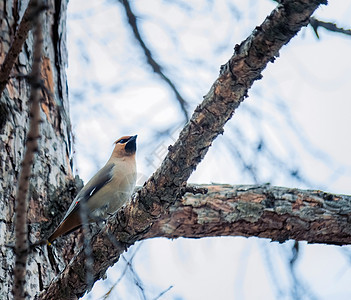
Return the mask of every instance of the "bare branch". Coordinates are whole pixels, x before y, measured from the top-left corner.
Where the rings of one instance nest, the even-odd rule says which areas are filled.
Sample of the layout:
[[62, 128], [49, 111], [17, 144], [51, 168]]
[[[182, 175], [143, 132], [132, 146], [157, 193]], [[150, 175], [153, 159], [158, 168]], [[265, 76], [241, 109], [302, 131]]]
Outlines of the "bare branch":
[[346, 29], [338, 27], [335, 23], [321, 21], [313, 17], [311, 17], [310, 20], [310, 24], [312, 27], [317, 37], [318, 38], [319, 38], [318, 29], [320, 27], [324, 28], [327, 30], [334, 32], [340, 33], [351, 36], [351, 29]]
[[[110, 296], [112, 292], [112, 290], [116, 288], [126, 274], [129, 268], [133, 263], [134, 258], [135, 256], [139, 251], [142, 244], [142, 241], [137, 247], [134, 252], [128, 260], [123, 257], [123, 258], [125, 262], [125, 266], [120, 276], [115, 283], [111, 286], [107, 292], [101, 299], [102, 300], [107, 300]], [[113, 242], [113, 239], [112, 240]]]
[[153, 299], [154, 300], [162, 299], [160, 298], [163, 297], [163, 295], [164, 295], [174, 287], [172, 285], [170, 286], [159, 294], [158, 296]]
[[145, 234], [143, 238], [160, 237], [176, 238], [181, 237], [198, 238], [212, 236], [255, 236], [267, 238], [281, 242], [291, 239], [313, 243], [322, 243], [339, 245], [351, 244], [351, 231], [348, 219], [351, 213], [351, 196], [329, 194], [321, 191], [312, 191], [262, 185], [233, 186], [229, 185], [203, 185], [209, 190], [206, 195], [199, 194], [195, 195], [187, 194], [181, 201], [177, 201], [169, 210], [167, 214], [163, 214], [159, 219], [154, 222], [150, 230]]
[[37, 0], [30, 0], [17, 30], [10, 48], [8, 52], [0, 69], [0, 97], [4, 90], [8, 81], [11, 71], [19, 54], [21, 51], [24, 43], [27, 38], [29, 30], [32, 28], [37, 16], [42, 10], [46, 9], [46, 6], [37, 6]]
[[[14, 299], [23, 299], [26, 297], [25, 286], [25, 280], [28, 251], [27, 226], [27, 215], [28, 205], [27, 198], [32, 166], [34, 162], [34, 156], [38, 146], [40, 116], [41, 68], [41, 61], [43, 40], [40, 14], [31, 20], [35, 25], [33, 52], [33, 61], [31, 75], [31, 94], [29, 99], [31, 104], [30, 115], [30, 121], [28, 134], [26, 140], [26, 147], [22, 163], [22, 167], [19, 176], [15, 210], [15, 230], [16, 238], [15, 249], [16, 257], [14, 271], [14, 283], [13, 287]], [[37, 11], [39, 4], [37, 1], [32, 1], [33, 11]]]
[[129, 25], [131, 26], [134, 36], [143, 50], [147, 60], [147, 63], [152, 67], [153, 71], [161, 77], [171, 89], [174, 93], [183, 113], [187, 122], [189, 119], [189, 115], [187, 109], [187, 103], [174, 84], [164, 73], [161, 66], [154, 59], [151, 51], [146, 45], [140, 34], [137, 23], [137, 19], [133, 12], [131, 8], [128, 0], [119, 0], [122, 4], [125, 10]]
[[[247, 95], [249, 89], [255, 80], [262, 78], [261, 73], [268, 63], [276, 57], [280, 48], [287, 43], [302, 27], [308, 24], [310, 16], [319, 5], [326, 1], [306, 0], [295, 1], [287, 0], [275, 9], [266, 19], [245, 41], [235, 47], [235, 53], [223, 68], [219, 77], [215, 82], [201, 104], [197, 107], [191, 119], [181, 132], [179, 138], [173, 146], [169, 147], [169, 152], [160, 167], [136, 194], [132, 202], [126, 207], [118, 212], [116, 217], [110, 218], [104, 228], [91, 239], [94, 261], [94, 277], [96, 281], [104, 275], [108, 267], [118, 261], [120, 255], [132, 244], [147, 237], [149, 231], [153, 229], [154, 224], [164, 217], [174, 208], [178, 206], [183, 195], [186, 182], [193, 171], [205, 155], [215, 138], [223, 132], [223, 126], [231, 117], [236, 109]], [[85, 293], [87, 286], [85, 279], [84, 255], [82, 250], [40, 296], [39, 299], [69, 299], [75, 296], [79, 297]], [[119, 242], [116, 246], [110, 239], [109, 235], [114, 235]]]
[[296, 265], [296, 261], [298, 260], [300, 252], [299, 253], [300, 245], [298, 241], [295, 241], [293, 246], [291, 250], [292, 250], [292, 256], [290, 260], [289, 265], [290, 273], [292, 282], [291, 293], [291, 298], [294, 299], [300, 299], [303, 297], [307, 299], [316, 300], [318, 299], [310, 289], [303, 281], [303, 278], [297, 274]]
[[[162, 237], [175, 238], [180, 237], [197, 238], [219, 236], [254, 236], [268, 238], [281, 242], [291, 239], [307, 241], [311, 243], [346, 244], [351, 244], [351, 230], [349, 224], [349, 217], [351, 213], [351, 196], [330, 194], [320, 191], [312, 191], [262, 185], [241, 185], [237, 186], [225, 185], [204, 185], [200, 187], [208, 190], [208, 194], [195, 194], [187, 193], [182, 200], [174, 203], [166, 213], [162, 215], [151, 224], [149, 230], [131, 237], [129, 231], [136, 229], [130, 227], [131, 220], [127, 220], [129, 212], [137, 210], [141, 202], [135, 201], [118, 214], [119, 220], [112, 217], [102, 232], [93, 238], [92, 243], [95, 261], [94, 268], [104, 268], [108, 266], [106, 259], [110, 259], [112, 263], [117, 261], [119, 255], [124, 252], [126, 244], [118, 243], [113, 243], [109, 235], [118, 226], [118, 239], [136, 239], [140, 240], [155, 237]], [[84, 249], [80, 254], [76, 257], [42, 295], [39, 299], [65, 299], [71, 295], [70, 290], [77, 288], [77, 280], [81, 281], [84, 277], [80, 277], [84, 263]]]
[[85, 256], [85, 267], [87, 271], [86, 274], [86, 281], [88, 285], [88, 290], [89, 292], [92, 288], [94, 283], [93, 274], [93, 263], [92, 250], [90, 244], [91, 234], [89, 230], [88, 213], [87, 207], [86, 203], [82, 200], [79, 212], [83, 224], [82, 227], [82, 233], [84, 236], [84, 247], [83, 245]]

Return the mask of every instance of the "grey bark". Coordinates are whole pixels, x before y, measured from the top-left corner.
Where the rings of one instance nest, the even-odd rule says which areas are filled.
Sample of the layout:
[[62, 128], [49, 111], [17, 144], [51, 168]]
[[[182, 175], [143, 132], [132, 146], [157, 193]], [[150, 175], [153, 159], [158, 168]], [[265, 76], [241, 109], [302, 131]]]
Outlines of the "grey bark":
[[343, 195], [335, 195], [321, 191], [305, 190], [271, 186], [267, 185], [202, 185], [209, 191], [205, 194], [186, 194], [182, 200], [174, 203], [167, 212], [154, 222], [150, 230], [145, 234], [144, 238], [161, 237], [176, 238], [180, 237], [197, 238], [213, 236], [254, 236], [266, 238], [276, 241], [283, 242], [290, 239], [312, 243], [321, 243], [339, 245], [351, 244], [351, 196]]
[[[49, 228], [55, 227], [52, 214], [56, 215], [58, 197], [62, 196], [60, 208], [71, 201], [72, 191], [67, 191], [67, 187], [73, 179], [70, 161], [71, 157], [71, 134], [70, 123], [68, 117], [68, 102], [66, 86], [66, 76], [64, 71], [67, 61], [65, 38], [66, 1], [48, 1], [49, 9], [43, 15], [43, 26], [44, 42], [41, 73], [47, 92], [40, 104], [40, 110], [41, 126], [39, 134], [41, 138], [38, 145], [38, 150], [35, 154], [33, 167], [29, 185], [28, 236], [30, 243], [36, 242], [46, 235]], [[29, 32], [28, 36], [11, 72], [9, 81], [1, 96], [0, 107], [0, 257], [0, 299], [12, 299], [13, 272], [15, 263], [14, 244], [14, 213], [16, 189], [18, 181], [20, 166], [24, 153], [29, 124], [29, 99], [30, 85], [25, 77], [31, 73], [33, 33]], [[0, 0], [0, 64], [4, 62], [5, 55], [9, 50], [23, 15], [29, 1]], [[26, 283], [27, 298], [31, 299], [47, 285], [57, 273], [52, 269], [47, 255], [41, 249], [36, 249], [28, 255]]]

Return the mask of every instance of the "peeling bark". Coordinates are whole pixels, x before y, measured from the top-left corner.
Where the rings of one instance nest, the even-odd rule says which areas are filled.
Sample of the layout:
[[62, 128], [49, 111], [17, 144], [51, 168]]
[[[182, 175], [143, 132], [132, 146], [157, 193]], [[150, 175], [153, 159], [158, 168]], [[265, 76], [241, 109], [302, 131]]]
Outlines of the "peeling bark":
[[[108, 267], [118, 261], [120, 254], [134, 242], [153, 236], [161, 236], [162, 232], [157, 235], [157, 222], [167, 219], [167, 216], [181, 205], [180, 200], [186, 191], [186, 181], [207, 152], [213, 141], [219, 134], [223, 133], [223, 126], [232, 116], [235, 110], [247, 96], [248, 90], [255, 80], [262, 78], [261, 72], [269, 62], [274, 60], [282, 46], [287, 43], [302, 27], [308, 24], [309, 18], [318, 5], [326, 1], [303, 0], [297, 1], [288, 0], [281, 4], [266, 18], [261, 26], [257, 27], [249, 37], [239, 45], [235, 46], [235, 53], [228, 63], [222, 67], [221, 74], [213, 85], [201, 104], [197, 107], [191, 119], [181, 132], [179, 138], [174, 145], [169, 147], [169, 152], [160, 167], [136, 194], [132, 202], [126, 207], [118, 212], [116, 217], [110, 218], [104, 228], [96, 234], [92, 235], [91, 243], [93, 251], [95, 280], [102, 278]], [[37, 299], [75, 299], [83, 295], [87, 289], [84, 251], [80, 250], [66, 267]], [[248, 197], [247, 201], [236, 205], [236, 210], [247, 213], [246, 217], [238, 221], [256, 224], [257, 218], [254, 213], [262, 208], [265, 222], [273, 223], [272, 228], [268, 230], [272, 231], [275, 223], [279, 227], [279, 220], [272, 218], [272, 212], [263, 209], [261, 203], [267, 203], [272, 206], [274, 201], [272, 197], [263, 198], [258, 196], [253, 198]], [[194, 222], [199, 220], [203, 226], [209, 218], [203, 211], [203, 218], [190, 219]], [[284, 227], [286, 231], [278, 237], [282, 240], [290, 237], [288, 229]], [[299, 218], [293, 218], [291, 222], [285, 221], [292, 228], [297, 226], [294, 222]], [[164, 224], [160, 223], [158, 229], [165, 228], [166, 220]], [[212, 232], [207, 232], [207, 236], [213, 236]], [[231, 216], [235, 219], [235, 210]], [[261, 235], [264, 230], [256, 233]], [[256, 229], [262, 230], [262, 225]], [[250, 209], [255, 210], [250, 214]], [[212, 217], [215, 218], [215, 210]], [[253, 231], [249, 232], [254, 235]]]
[[[322, 191], [303, 190], [265, 185], [202, 185], [201, 189], [207, 189], [208, 193], [192, 194], [187, 192], [180, 201], [176, 201], [171, 207], [151, 223], [146, 231], [131, 234], [135, 228], [136, 223], [143, 222], [135, 215], [140, 211], [137, 191], [134, 201], [109, 220], [107, 225], [98, 233], [93, 236], [92, 242], [94, 262], [95, 278], [101, 278], [108, 267], [118, 261], [119, 257], [134, 241], [157, 237], [176, 238], [180, 237], [197, 238], [220, 236], [257, 236], [281, 242], [291, 239], [313, 243], [321, 243], [339, 245], [351, 244], [351, 196], [330, 194]], [[76, 299], [82, 295], [87, 286], [84, 280], [85, 276], [84, 263], [85, 257], [82, 249], [65, 268], [58, 278], [53, 281], [45, 292], [40, 295], [37, 299]], [[158, 211], [164, 209], [156, 204], [153, 210]]]
[[321, 243], [339, 245], [351, 244], [351, 196], [330, 194], [320, 191], [303, 190], [279, 187], [273, 187], [268, 185], [258, 186], [204, 185], [208, 190], [208, 194], [186, 194], [184, 198], [171, 206], [167, 213], [154, 222], [150, 230], [145, 234], [144, 238], [161, 237], [176, 238], [180, 237], [197, 238], [213, 236], [252, 236], [268, 238], [274, 241], [283, 242], [290, 239], [312, 243]]

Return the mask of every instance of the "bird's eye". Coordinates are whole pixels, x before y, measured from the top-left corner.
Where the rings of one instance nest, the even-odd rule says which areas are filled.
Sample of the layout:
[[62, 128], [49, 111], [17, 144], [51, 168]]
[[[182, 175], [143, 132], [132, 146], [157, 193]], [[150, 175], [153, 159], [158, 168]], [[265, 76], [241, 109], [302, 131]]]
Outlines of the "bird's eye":
[[124, 143], [128, 141], [128, 139], [122, 139], [117, 142], [119, 143]]

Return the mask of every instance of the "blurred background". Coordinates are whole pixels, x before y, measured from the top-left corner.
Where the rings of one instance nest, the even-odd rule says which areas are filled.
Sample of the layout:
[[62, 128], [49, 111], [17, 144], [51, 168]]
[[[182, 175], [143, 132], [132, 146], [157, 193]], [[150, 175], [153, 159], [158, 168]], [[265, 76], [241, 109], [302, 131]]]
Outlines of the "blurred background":
[[[260, 25], [277, 4], [270, 0], [255, 1], [223, 0], [169, 1], [165, 0], [113, 1], [70, 0], [68, 15], [68, 37], [70, 110], [75, 142], [75, 172], [86, 181], [106, 162], [112, 150], [114, 141], [121, 136], [138, 134], [137, 162], [140, 186], [157, 169], [171, 144], [177, 139], [179, 132], [218, 76], [220, 67], [232, 56], [234, 46], [247, 38], [255, 27]], [[225, 127], [225, 133], [216, 139], [205, 158], [190, 178], [191, 183], [269, 184], [296, 188], [319, 189], [334, 193], [351, 194], [351, 96], [350, 92], [351, 74], [351, 36], [344, 33], [338, 33], [318, 27], [318, 36], [311, 26], [307, 26], [280, 52], [280, 57], [263, 72], [263, 79], [256, 82], [245, 100]], [[154, 239], [138, 243], [129, 249], [115, 266], [108, 270], [106, 280], [96, 283], [92, 291], [84, 299], [334, 299], [351, 299], [351, 246], [309, 245], [292, 241], [281, 244], [264, 239], [235, 237], [196, 239]], [[335, 0], [317, 10], [314, 16], [318, 20], [336, 23], [338, 27], [351, 28], [351, 1]]]

